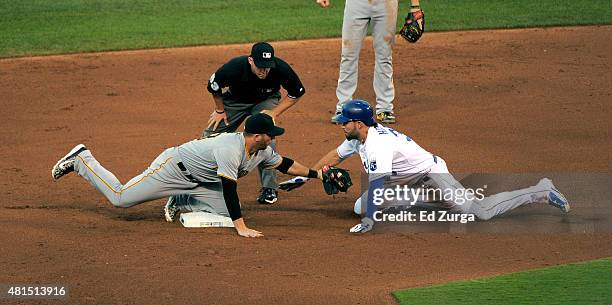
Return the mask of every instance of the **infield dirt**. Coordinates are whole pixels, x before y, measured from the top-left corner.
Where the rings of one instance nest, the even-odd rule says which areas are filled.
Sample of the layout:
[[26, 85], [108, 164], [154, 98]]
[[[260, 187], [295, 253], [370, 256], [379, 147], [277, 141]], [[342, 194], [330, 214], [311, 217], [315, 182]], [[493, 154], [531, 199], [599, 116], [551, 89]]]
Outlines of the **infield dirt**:
[[[263, 207], [255, 202], [259, 186], [255, 173], [243, 178], [238, 185], [248, 225], [265, 233], [265, 239], [240, 239], [232, 229], [183, 229], [179, 223], [164, 223], [160, 215], [163, 199], [124, 210], [115, 208], [84, 181], [73, 174], [54, 184], [49, 173], [54, 163], [77, 143], [86, 143], [101, 163], [124, 181], [141, 172], [164, 149], [200, 136], [214, 104], [204, 85], [212, 73], [231, 57], [249, 53], [249, 45], [223, 46], [86, 54], [0, 60], [1, 153], [0, 254], [0, 283], [57, 283], [69, 287], [69, 303], [190, 304], [369, 304], [394, 303], [389, 293], [395, 289], [498, 274], [539, 267], [612, 256], [612, 233], [515, 234], [397, 233], [350, 235], [347, 230], [360, 220], [351, 212], [359, 187], [334, 198], [325, 196], [320, 185], [311, 183], [298, 192], [282, 193], [277, 204]], [[428, 33], [415, 45], [399, 40], [394, 50], [397, 129], [407, 133], [423, 147], [445, 158], [452, 172], [523, 173], [527, 172], [608, 173], [612, 172], [612, 52], [612, 26]], [[339, 39], [273, 43], [277, 55], [293, 65], [308, 91], [302, 100], [278, 120], [288, 131], [279, 139], [279, 152], [309, 165], [344, 140], [340, 128], [328, 123], [334, 109], [340, 47]], [[356, 97], [373, 101], [371, 40], [367, 41], [361, 57], [360, 85]], [[528, 207], [492, 221], [489, 225], [519, 222], [538, 207]], [[543, 209], [549, 220], [562, 221], [563, 217], [553, 209]], [[345, 165], [354, 173], [359, 173], [360, 163], [355, 157]], [[561, 189], [571, 189], [573, 181], [556, 181]], [[576, 194], [567, 193], [571, 200], [581, 202]], [[609, 184], [594, 188], [609, 189]]]

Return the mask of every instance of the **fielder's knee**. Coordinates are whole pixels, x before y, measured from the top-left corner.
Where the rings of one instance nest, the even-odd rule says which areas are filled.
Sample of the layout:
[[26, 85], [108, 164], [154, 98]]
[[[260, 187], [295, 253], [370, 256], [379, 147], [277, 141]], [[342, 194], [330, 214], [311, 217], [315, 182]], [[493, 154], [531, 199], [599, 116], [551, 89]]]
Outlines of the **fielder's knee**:
[[110, 198], [109, 199], [109, 200], [113, 206], [120, 208], [128, 208], [136, 204], [136, 203], [129, 201], [123, 200], [121, 196], [114, 196]]

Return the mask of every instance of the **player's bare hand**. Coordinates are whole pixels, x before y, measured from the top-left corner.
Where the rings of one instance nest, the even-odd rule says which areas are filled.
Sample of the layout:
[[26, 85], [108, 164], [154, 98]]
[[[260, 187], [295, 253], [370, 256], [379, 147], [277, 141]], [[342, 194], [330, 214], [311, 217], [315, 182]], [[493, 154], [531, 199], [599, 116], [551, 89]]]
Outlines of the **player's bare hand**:
[[262, 232], [248, 228], [245, 228], [237, 231], [240, 236], [247, 237], [255, 237], [255, 238], [264, 236]]
[[220, 113], [213, 111], [209, 118], [207, 128], [212, 128], [213, 131], [216, 130], [221, 121], [225, 121], [224, 122], [227, 127], [228, 123], [226, 112]]
[[330, 0], [318, 0], [315, 2], [321, 6], [321, 7], [325, 8], [329, 6], [330, 4]]

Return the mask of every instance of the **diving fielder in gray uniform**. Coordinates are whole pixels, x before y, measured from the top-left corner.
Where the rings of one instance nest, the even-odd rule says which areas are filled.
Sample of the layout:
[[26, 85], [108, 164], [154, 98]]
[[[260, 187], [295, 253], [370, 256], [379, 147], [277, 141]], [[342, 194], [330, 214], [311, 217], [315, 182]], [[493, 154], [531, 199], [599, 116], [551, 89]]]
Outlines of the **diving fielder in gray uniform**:
[[245, 237], [259, 237], [263, 234], [246, 226], [242, 217], [237, 190], [237, 179], [247, 174], [259, 165], [293, 175], [299, 175], [321, 179], [321, 172], [310, 169], [288, 158], [280, 156], [269, 145], [274, 138], [283, 134], [285, 129], [276, 126], [269, 115], [261, 113], [252, 116], [247, 119], [244, 133], [226, 133], [215, 137], [190, 141], [179, 146], [168, 148], [158, 156], [144, 172], [123, 184], [114, 175], [100, 164], [83, 144], [78, 145], [56, 163], [52, 170], [52, 177], [56, 180], [73, 171], [86, 180], [106, 197], [114, 206], [126, 208], [151, 200], [172, 196], [176, 208], [182, 208], [193, 211], [202, 211], [231, 217], [238, 234]]

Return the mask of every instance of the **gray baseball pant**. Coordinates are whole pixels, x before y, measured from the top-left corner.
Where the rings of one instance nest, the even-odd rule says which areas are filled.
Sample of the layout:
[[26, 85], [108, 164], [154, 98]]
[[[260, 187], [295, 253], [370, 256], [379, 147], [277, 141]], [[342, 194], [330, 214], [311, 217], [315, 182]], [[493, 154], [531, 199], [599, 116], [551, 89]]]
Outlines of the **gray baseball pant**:
[[336, 107], [337, 112], [341, 111], [343, 104], [352, 99], [357, 87], [358, 77], [358, 62], [363, 40], [367, 33], [368, 25], [372, 25], [373, 44], [375, 55], [375, 62], [373, 84], [376, 97], [376, 113], [393, 110], [394, 91], [392, 59], [392, 48], [395, 42], [395, 38], [398, 4], [398, 0], [347, 0], [345, 4], [342, 32], [342, 47], [339, 77], [336, 93], [338, 100]]
[[148, 201], [176, 195], [180, 199], [190, 198], [194, 199], [187, 202], [181, 202], [183, 207], [191, 211], [203, 211], [218, 214], [224, 216], [229, 216], [223, 195], [221, 183], [198, 183], [190, 181], [187, 177], [191, 173], [181, 170], [177, 165], [181, 160], [177, 146], [167, 149], [156, 158], [145, 171], [123, 184], [118, 180], [114, 174], [103, 167], [94, 157], [89, 150], [84, 151], [76, 157], [74, 166], [75, 172], [86, 180], [106, 197], [115, 207], [127, 208]]

